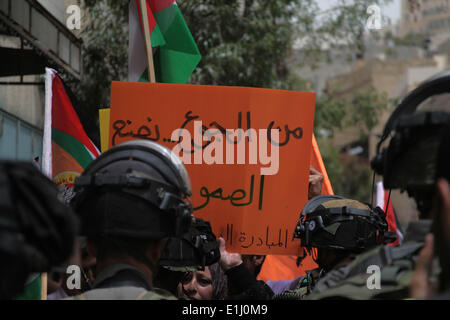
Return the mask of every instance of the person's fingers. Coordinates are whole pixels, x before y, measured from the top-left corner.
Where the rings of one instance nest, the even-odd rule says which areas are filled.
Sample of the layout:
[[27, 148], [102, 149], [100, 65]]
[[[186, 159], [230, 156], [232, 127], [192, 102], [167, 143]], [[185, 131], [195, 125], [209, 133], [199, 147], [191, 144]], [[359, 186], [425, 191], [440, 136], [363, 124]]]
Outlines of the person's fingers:
[[323, 179], [323, 174], [314, 168], [315, 167], [310, 166], [309, 180], [317, 180], [319, 181]]
[[314, 168], [315, 167], [310, 166], [310, 174], [318, 175], [322, 175], [321, 172]]
[[225, 240], [221, 237], [219, 237], [219, 248], [221, 255], [226, 253], [226, 251]]
[[320, 195], [322, 189], [323, 179], [324, 179], [322, 173], [321, 173], [311, 166], [310, 167], [309, 183], [308, 192], [308, 199], [310, 199], [318, 195]]
[[312, 183], [321, 183], [323, 180], [323, 175], [319, 175], [321, 176], [309, 176], [309, 182]]
[[319, 174], [321, 173], [312, 166], [310, 166], [310, 174]]
[[219, 237], [219, 247], [220, 255], [219, 264], [224, 271], [227, 270], [227, 267], [229, 256], [226, 250], [225, 244], [225, 240], [221, 237]]
[[242, 259], [241, 255], [237, 253], [229, 253], [226, 249], [225, 244], [225, 240], [221, 237], [219, 237], [219, 248], [221, 256], [219, 262], [220, 265], [223, 270], [226, 271], [231, 268], [240, 264], [243, 262]]
[[225, 244], [225, 240], [221, 237], [219, 239], [219, 243], [220, 257], [219, 264], [222, 269], [222, 270], [226, 271], [229, 269], [230, 261], [232, 257], [230, 253], [227, 252]]

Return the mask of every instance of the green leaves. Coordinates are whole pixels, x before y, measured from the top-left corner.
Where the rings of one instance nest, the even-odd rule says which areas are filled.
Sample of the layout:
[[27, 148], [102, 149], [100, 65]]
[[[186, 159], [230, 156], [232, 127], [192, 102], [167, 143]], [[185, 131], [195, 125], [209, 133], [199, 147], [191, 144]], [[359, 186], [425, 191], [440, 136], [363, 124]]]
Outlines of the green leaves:
[[198, 45], [203, 58], [191, 79], [191, 83], [223, 85], [279, 88], [288, 77], [285, 66], [285, 61], [292, 44], [294, 32], [294, 25], [292, 21], [296, 14], [293, 4], [298, 4], [300, 0], [280, 1], [256, 0], [236, 1], [201, 0], [193, 1], [185, 0], [177, 2]]
[[76, 85], [75, 90], [79, 99], [89, 110], [94, 118], [98, 118], [97, 109], [109, 106], [110, 94], [110, 86], [112, 81], [126, 80], [127, 75], [128, 49], [128, 1], [96, 0], [86, 0], [84, 11], [87, 13], [83, 24], [87, 27], [82, 31], [83, 45], [82, 59], [83, 65], [83, 78], [81, 82]]
[[[360, 37], [367, 18], [366, 9], [369, 4], [385, 2], [388, 0], [339, 0], [337, 8], [322, 13], [316, 0], [245, 0], [241, 1], [221, 0], [178, 0], [177, 2], [202, 55], [202, 60], [189, 81], [198, 84], [245, 86], [301, 90], [300, 83], [294, 73], [295, 68], [304, 65], [313, 66], [323, 57], [323, 42], [342, 45], [343, 41], [350, 47]], [[110, 84], [111, 80], [125, 80], [127, 75], [128, 43], [128, 1], [100, 0], [85, 0], [86, 23], [82, 35], [84, 41], [83, 56], [84, 77], [82, 83], [78, 85], [78, 91], [85, 103], [95, 110], [109, 104]], [[293, 66], [295, 52], [292, 47], [295, 41], [301, 44], [303, 59], [299, 60]], [[328, 116], [325, 111], [316, 118], [325, 118], [327, 122], [340, 117], [338, 110], [331, 110]], [[354, 49], [349, 49], [350, 54], [354, 54]]]
[[385, 94], [380, 94], [372, 87], [368, 88], [370, 89], [354, 91], [351, 99], [344, 99], [336, 98], [333, 90], [327, 94], [322, 94], [318, 99], [316, 103], [316, 112], [314, 129], [327, 171], [335, 193], [344, 196], [366, 202], [369, 202], [371, 198], [371, 181], [372, 173], [369, 163], [367, 154], [356, 156], [349, 155], [345, 150], [339, 150], [333, 143], [333, 135], [336, 131], [355, 127], [360, 129], [360, 136], [355, 138], [357, 143], [367, 152], [368, 146], [368, 137], [372, 129], [378, 124], [380, 113], [388, 107], [390, 102]]
[[314, 128], [317, 136], [321, 136], [321, 130], [327, 129], [332, 135], [334, 131], [356, 126], [361, 129], [361, 136], [367, 135], [378, 123], [380, 113], [387, 109], [389, 101], [386, 94], [377, 92], [375, 88], [371, 87], [369, 89], [363, 90], [357, 90], [352, 93], [352, 99], [341, 99], [334, 96], [335, 89], [329, 93], [321, 95], [316, 102], [316, 112]]

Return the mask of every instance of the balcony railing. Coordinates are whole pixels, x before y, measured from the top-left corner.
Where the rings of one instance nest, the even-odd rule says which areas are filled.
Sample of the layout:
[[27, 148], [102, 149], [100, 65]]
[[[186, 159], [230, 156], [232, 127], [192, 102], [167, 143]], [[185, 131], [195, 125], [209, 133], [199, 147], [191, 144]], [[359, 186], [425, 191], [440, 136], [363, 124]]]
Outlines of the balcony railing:
[[[19, 37], [21, 40], [21, 47], [14, 49], [25, 51], [20, 54], [20, 58], [11, 59], [21, 64], [19, 67], [7, 67], [8, 61], [2, 61], [5, 67], [0, 69], [0, 76], [36, 74], [36, 68], [42, 74], [42, 63], [54, 68], [66, 75], [72, 80], [80, 80], [82, 75], [81, 53], [82, 47], [82, 41], [78, 38], [62, 23], [51, 14], [40, 4], [35, 0], [0, 0], [0, 23], [2, 26], [1, 30], [6, 30], [8, 35]], [[3, 48], [2, 58], [9, 54], [11, 58], [11, 48]], [[33, 53], [28, 50], [24, 50], [24, 46], [29, 46], [33, 49]], [[17, 73], [17, 69], [20, 69], [20, 74], [10, 74]], [[35, 53], [36, 57], [29, 57]], [[29, 62], [32, 58], [36, 62]]]

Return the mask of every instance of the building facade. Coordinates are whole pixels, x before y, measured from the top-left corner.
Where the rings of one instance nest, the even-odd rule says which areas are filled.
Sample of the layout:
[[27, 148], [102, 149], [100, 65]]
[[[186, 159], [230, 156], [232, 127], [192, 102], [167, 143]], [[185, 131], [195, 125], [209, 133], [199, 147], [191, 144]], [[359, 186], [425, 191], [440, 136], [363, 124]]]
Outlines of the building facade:
[[52, 67], [71, 81], [79, 81], [81, 77], [81, 40], [70, 30], [66, 26], [67, 15], [66, 8], [71, 4], [81, 5], [79, 1], [43, 0], [0, 0], [0, 58], [2, 62], [0, 70], [0, 159], [25, 160], [30, 161], [41, 157], [42, 151], [42, 140], [44, 120], [44, 106], [45, 94], [44, 79], [45, 67]]
[[401, 0], [401, 17], [399, 25], [400, 36], [405, 36], [408, 34], [419, 34], [428, 35], [434, 46], [438, 46], [450, 38], [450, 0]]

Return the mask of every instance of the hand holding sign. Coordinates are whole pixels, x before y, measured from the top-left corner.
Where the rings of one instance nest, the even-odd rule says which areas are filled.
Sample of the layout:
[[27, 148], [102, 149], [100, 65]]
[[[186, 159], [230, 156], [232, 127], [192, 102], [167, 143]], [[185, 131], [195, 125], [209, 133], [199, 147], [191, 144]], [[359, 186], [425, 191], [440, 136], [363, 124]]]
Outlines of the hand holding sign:
[[219, 239], [219, 243], [220, 255], [221, 255], [219, 263], [223, 271], [226, 271], [230, 269], [243, 263], [242, 257], [240, 254], [236, 253], [229, 253], [226, 249], [225, 241], [221, 236]]
[[324, 178], [323, 174], [318, 171], [312, 166], [310, 166], [309, 182], [308, 199], [311, 199], [316, 196], [320, 195], [322, 190], [322, 186]]

